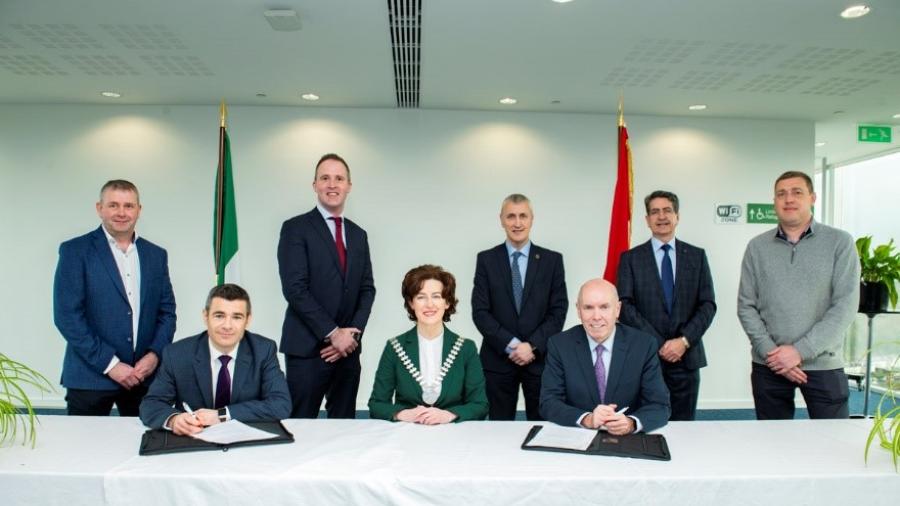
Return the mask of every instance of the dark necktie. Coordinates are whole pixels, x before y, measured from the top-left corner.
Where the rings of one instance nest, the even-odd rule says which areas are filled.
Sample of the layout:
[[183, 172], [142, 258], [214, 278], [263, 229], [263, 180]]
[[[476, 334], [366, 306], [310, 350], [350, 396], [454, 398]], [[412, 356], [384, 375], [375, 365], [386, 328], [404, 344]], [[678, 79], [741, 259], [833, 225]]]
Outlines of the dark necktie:
[[661, 264], [661, 279], [667, 312], [671, 314], [673, 302], [675, 284], [674, 279], [673, 267], [669, 251], [671, 247], [668, 243], [661, 246], [664, 254]]
[[523, 286], [521, 274], [519, 266], [519, 257], [525, 256], [520, 252], [517, 251], [512, 254], [511, 275], [512, 273], [512, 287], [516, 311], [520, 312], [521, 308], [523, 291]]
[[595, 374], [598, 386], [599, 395], [601, 404], [605, 404], [606, 378], [606, 370], [602, 358], [605, 347], [601, 344], [596, 347], [596, 351]]
[[215, 409], [223, 408], [230, 404], [231, 384], [231, 378], [227, 366], [232, 357], [226, 355], [222, 355], [218, 357], [221, 365], [218, 376], [215, 397]]
[[335, 240], [337, 253], [340, 265], [343, 272], [346, 273], [346, 251], [344, 243], [342, 227], [342, 217], [333, 217], [329, 219], [334, 220], [335, 226]]

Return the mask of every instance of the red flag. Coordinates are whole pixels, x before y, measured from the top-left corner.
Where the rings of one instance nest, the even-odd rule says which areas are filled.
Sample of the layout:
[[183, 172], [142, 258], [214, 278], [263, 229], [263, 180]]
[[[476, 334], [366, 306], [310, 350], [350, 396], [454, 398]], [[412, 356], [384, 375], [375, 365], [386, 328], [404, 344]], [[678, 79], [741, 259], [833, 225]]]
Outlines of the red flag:
[[633, 185], [632, 162], [627, 130], [624, 120], [622, 104], [620, 99], [618, 114], [618, 162], [617, 177], [612, 205], [606, 267], [603, 277], [612, 283], [616, 281], [620, 255], [630, 247], [630, 238], [631, 234]]

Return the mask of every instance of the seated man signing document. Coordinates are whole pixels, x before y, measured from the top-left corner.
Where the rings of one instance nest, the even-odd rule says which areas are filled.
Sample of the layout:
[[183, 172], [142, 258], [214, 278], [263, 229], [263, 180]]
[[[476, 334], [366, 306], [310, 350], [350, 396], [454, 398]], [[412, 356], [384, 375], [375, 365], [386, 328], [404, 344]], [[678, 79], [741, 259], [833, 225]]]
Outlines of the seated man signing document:
[[654, 337], [630, 327], [616, 323], [621, 307], [615, 286], [601, 278], [586, 282], [580, 289], [576, 305], [582, 323], [548, 339], [546, 363], [543, 374], [540, 405], [542, 417], [559, 425], [580, 426], [591, 429], [606, 428], [611, 434], [624, 435], [639, 431], [652, 431], [665, 425], [670, 415], [669, 393], [664, 383], [657, 354], [658, 345]]
[[284, 375], [278, 364], [275, 341], [245, 331], [251, 319], [251, 308], [249, 296], [243, 288], [232, 283], [213, 287], [208, 296], [202, 316], [208, 328], [205, 332], [173, 343], [164, 350], [159, 372], [140, 406], [140, 417], [143, 423], [152, 428], [166, 428], [180, 435], [194, 435], [209, 426], [233, 419], [245, 422], [282, 420], [290, 415], [291, 401]]

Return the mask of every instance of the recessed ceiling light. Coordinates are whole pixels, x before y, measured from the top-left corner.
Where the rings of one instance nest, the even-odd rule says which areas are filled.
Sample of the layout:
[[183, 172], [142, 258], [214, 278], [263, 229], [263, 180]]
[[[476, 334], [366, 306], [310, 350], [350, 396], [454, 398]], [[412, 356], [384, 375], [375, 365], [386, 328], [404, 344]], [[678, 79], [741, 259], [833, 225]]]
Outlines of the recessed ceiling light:
[[551, 0], [555, 3], [558, 3], [562, 4], [564, 3], [568, 3], [574, 0]]
[[818, 141], [820, 142], [815, 142], [815, 147], [821, 147], [826, 145], [826, 142]]
[[866, 5], [861, 4], [848, 7], [841, 12], [840, 16], [845, 19], [853, 19], [858, 18], [864, 16], [870, 12], [870, 7]]
[[707, 109], [707, 105], [703, 104], [695, 104], [689, 106], [688, 109], [692, 111], [699, 111]]
[[557, 105], [561, 103], [561, 100], [553, 100], [552, 99], [551, 104]]
[[517, 103], [517, 99], [510, 97], [504, 97], [499, 100], [499, 103], [506, 105], [513, 105]]
[[315, 101], [319, 100], [320, 97], [318, 95], [311, 93], [305, 93], [301, 95], [301, 98], [308, 101]]
[[891, 117], [895, 119], [900, 119], [900, 113], [896, 114], [895, 114]]
[[258, 93], [257, 92], [256, 97], [261, 98], [266, 98], [267, 96], [267, 94], [263, 93]]
[[121, 93], [110, 91], [103, 91], [102, 93], [101, 91], [101, 96], [108, 98], [119, 98], [122, 96]]

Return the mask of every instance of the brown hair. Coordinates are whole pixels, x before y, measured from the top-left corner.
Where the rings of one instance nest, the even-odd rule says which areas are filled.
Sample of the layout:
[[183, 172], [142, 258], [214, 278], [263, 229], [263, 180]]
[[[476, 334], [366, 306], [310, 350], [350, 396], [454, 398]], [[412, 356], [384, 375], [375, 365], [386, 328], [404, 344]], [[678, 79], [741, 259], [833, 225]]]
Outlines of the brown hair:
[[139, 193], [137, 187], [129, 181], [121, 179], [107, 181], [100, 190], [100, 200], [102, 203], [104, 192], [108, 190], [114, 190], [134, 192], [139, 204], [140, 200]]
[[443, 283], [442, 296], [449, 305], [443, 316], [443, 322], [449, 322], [451, 315], [455, 314], [458, 301], [455, 295], [456, 282], [454, 276], [438, 265], [425, 264], [414, 268], [407, 272], [402, 283], [401, 289], [404, 300], [404, 305], [411, 321], [416, 321], [415, 311], [411, 308], [411, 302], [423, 287], [425, 281], [432, 279]]
[[783, 180], [795, 178], [801, 178], [805, 181], [807, 186], [810, 193], [814, 193], [813, 182], [810, 176], [804, 172], [800, 171], [787, 171], [780, 175], [776, 180], [773, 186], [777, 186], [778, 183]]
[[329, 153], [322, 156], [317, 163], [315, 168], [314, 175], [314, 182], [317, 177], [317, 172], [320, 165], [326, 161], [331, 160], [339, 162], [345, 167], [347, 174], [347, 179], [349, 183], [351, 180], [349, 165], [347, 163], [342, 157], [334, 153]]

